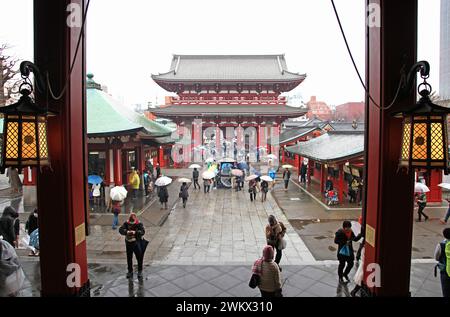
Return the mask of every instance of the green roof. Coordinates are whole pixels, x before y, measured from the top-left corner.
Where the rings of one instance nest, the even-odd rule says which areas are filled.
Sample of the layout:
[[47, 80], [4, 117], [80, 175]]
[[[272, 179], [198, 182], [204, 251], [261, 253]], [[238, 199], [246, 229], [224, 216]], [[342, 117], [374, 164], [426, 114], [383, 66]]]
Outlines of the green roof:
[[171, 130], [164, 126], [147, 118], [143, 115], [137, 113], [130, 109], [128, 109], [115, 100], [108, 94], [104, 92], [99, 84], [95, 83], [93, 74], [88, 74], [87, 85], [87, 124], [89, 136], [98, 136], [110, 134], [121, 134], [142, 131], [152, 137], [161, 137], [171, 135]]

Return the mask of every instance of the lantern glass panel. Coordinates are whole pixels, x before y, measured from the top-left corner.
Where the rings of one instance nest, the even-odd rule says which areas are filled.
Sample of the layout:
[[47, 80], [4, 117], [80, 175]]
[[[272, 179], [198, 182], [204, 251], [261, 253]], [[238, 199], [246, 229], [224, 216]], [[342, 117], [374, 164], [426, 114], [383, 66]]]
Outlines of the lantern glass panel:
[[442, 123], [438, 122], [440, 123], [431, 123], [431, 160], [443, 160], [444, 158], [444, 148], [445, 150], [443, 139], [443, 127]]
[[47, 135], [47, 126], [45, 121], [43, 122], [39, 122], [38, 125], [39, 148], [39, 155], [41, 160], [49, 159], [48, 158], [48, 154]]
[[401, 156], [402, 160], [404, 160], [408, 161], [409, 159], [410, 144], [411, 130], [411, 123], [407, 122], [405, 122], [403, 126], [403, 132], [402, 149]]
[[23, 122], [22, 125], [22, 145], [21, 143], [22, 149], [22, 159], [36, 159], [37, 157], [36, 131], [36, 126], [35, 122]]
[[412, 159], [415, 160], [426, 160], [427, 158], [427, 137], [428, 139], [427, 132], [427, 124], [425, 123], [414, 123], [413, 126], [413, 136], [412, 155]]
[[16, 159], [18, 158], [19, 142], [18, 138], [19, 130], [19, 123], [15, 121], [9, 121], [5, 120], [7, 123], [6, 134], [5, 132], [6, 140], [5, 150], [6, 154], [6, 159]]

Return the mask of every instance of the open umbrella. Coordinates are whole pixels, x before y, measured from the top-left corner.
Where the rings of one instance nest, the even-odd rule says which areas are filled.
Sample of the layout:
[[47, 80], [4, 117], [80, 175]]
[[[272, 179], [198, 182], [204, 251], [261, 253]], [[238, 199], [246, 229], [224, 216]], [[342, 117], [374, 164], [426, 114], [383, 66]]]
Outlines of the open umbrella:
[[440, 187], [445, 189], [450, 190], [450, 184], [448, 183], [442, 183], [438, 185]]
[[172, 181], [172, 179], [166, 176], [163, 176], [159, 178], [155, 181], [155, 185], [158, 186], [165, 186], [169, 185]]
[[114, 186], [110, 191], [110, 198], [115, 201], [123, 201], [127, 196], [127, 190], [122, 186]]
[[294, 167], [292, 165], [288, 164], [284, 165], [281, 167], [284, 169], [291, 169]]
[[89, 175], [88, 178], [88, 183], [91, 184], [98, 185], [96, 184], [100, 184], [104, 181], [103, 180], [100, 176], [96, 175]]
[[180, 183], [190, 183], [192, 182], [191, 179], [185, 178], [180, 178], [176, 180]]
[[263, 175], [265, 176], [261, 176], [261, 180], [269, 182], [272, 182], [273, 180], [273, 178], [267, 175]]
[[205, 161], [206, 163], [210, 163], [214, 162], [214, 158], [210, 157], [211, 158], [207, 158]]
[[197, 168], [197, 169], [202, 167], [198, 164], [192, 164], [188, 167], [191, 169]]
[[202, 178], [205, 179], [213, 179], [216, 175], [217, 174], [212, 171], [206, 171], [202, 173]]
[[425, 193], [430, 191], [428, 187], [425, 184], [417, 182], [415, 184], [415, 192], [418, 193]]
[[247, 177], [246, 176], [245, 181], [250, 181], [255, 179], [259, 177], [258, 175], [251, 175]]
[[243, 175], [243, 171], [238, 169], [232, 169], [231, 171], [232, 175], [237, 176], [241, 176]]
[[355, 221], [351, 221], [351, 228], [352, 230], [356, 237], [357, 236], [360, 234], [361, 230], [361, 224], [359, 222]]
[[225, 163], [232, 163], [236, 161], [232, 158], [223, 158], [218, 162]]

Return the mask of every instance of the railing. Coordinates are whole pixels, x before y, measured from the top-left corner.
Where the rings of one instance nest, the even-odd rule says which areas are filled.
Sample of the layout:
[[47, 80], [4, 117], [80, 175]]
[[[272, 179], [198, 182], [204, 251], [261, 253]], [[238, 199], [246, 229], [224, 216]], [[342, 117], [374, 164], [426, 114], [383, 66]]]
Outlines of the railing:
[[243, 98], [225, 99], [214, 98], [208, 99], [204, 98], [194, 99], [182, 99], [175, 97], [169, 99], [171, 105], [286, 105], [287, 101], [285, 97], [273, 98], [244, 99]]

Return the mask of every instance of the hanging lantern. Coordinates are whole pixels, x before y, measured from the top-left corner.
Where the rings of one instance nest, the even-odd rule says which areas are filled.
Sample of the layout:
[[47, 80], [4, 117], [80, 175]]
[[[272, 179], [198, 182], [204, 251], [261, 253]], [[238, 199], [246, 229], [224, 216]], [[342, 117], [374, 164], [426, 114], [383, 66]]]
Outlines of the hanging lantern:
[[4, 117], [3, 140], [1, 159], [1, 169], [3, 170], [8, 167], [18, 168], [20, 172], [23, 167], [36, 167], [50, 165], [47, 137], [47, 116], [56, 114], [50, 113], [45, 109], [36, 105], [30, 96], [33, 89], [31, 84], [28, 79], [30, 71], [28, 68], [31, 63], [24, 61], [21, 65], [21, 72], [25, 82], [21, 85], [19, 89], [21, 96], [18, 102], [8, 106], [0, 107], [0, 113]]
[[426, 82], [429, 71], [429, 66], [427, 62], [418, 63], [424, 82], [420, 84], [418, 89], [421, 97], [419, 101], [412, 107], [396, 112], [396, 116], [403, 118], [403, 123], [402, 146], [400, 158], [400, 167], [427, 169], [443, 169], [446, 173], [449, 166], [449, 154], [447, 124], [447, 116], [450, 111], [450, 108], [443, 107], [435, 104], [431, 101], [430, 96], [432, 89], [431, 85]]

